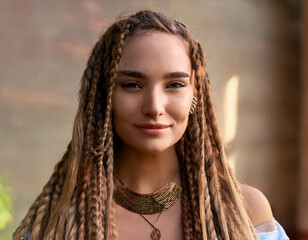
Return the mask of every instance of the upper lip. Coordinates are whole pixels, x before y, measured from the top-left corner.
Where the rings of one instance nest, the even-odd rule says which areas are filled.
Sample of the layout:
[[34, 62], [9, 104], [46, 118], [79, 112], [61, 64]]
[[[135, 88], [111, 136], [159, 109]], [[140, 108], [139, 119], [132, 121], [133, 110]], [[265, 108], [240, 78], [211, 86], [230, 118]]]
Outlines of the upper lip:
[[142, 124], [135, 124], [138, 128], [142, 128], [155, 129], [161, 129], [169, 127], [170, 125], [165, 124], [153, 123], [146, 123]]

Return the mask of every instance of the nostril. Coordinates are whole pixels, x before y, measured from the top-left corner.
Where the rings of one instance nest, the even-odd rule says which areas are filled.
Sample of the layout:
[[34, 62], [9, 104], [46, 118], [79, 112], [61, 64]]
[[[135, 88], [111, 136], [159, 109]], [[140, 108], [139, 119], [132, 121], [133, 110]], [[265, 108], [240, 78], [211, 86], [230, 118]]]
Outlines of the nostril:
[[162, 112], [161, 110], [152, 108], [153, 109], [148, 108], [142, 112], [144, 113], [144, 114], [151, 117], [155, 117], [159, 116], [163, 114], [163, 110]]
[[143, 107], [143, 114], [153, 117], [155, 117], [163, 114], [164, 112], [164, 107], [162, 105], [158, 104], [148, 104]]
[[164, 96], [162, 96], [162, 92], [158, 89], [154, 89], [156, 90], [149, 91], [146, 93], [143, 99], [142, 106], [142, 110], [143, 114], [152, 117], [156, 117], [161, 115], [164, 114], [165, 110], [165, 105]]

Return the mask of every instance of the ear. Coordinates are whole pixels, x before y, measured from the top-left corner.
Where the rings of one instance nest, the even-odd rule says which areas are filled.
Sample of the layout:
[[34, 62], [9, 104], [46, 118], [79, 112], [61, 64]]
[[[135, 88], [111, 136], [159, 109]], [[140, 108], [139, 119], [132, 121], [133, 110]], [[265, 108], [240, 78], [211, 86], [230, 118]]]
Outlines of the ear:
[[191, 74], [191, 82], [193, 89], [193, 96], [197, 97], [197, 90], [195, 86], [196, 86], [195, 71], [196, 70], [192, 69]]

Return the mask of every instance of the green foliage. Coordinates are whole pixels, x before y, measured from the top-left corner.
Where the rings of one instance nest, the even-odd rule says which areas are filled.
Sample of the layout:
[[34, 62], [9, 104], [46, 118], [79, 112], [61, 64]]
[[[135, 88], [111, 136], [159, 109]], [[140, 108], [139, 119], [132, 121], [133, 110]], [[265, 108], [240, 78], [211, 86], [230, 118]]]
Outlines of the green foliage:
[[12, 200], [13, 202], [11, 190], [9, 188], [5, 187], [3, 183], [1, 177], [0, 179], [0, 230], [3, 230], [12, 220], [13, 219], [12, 214]]

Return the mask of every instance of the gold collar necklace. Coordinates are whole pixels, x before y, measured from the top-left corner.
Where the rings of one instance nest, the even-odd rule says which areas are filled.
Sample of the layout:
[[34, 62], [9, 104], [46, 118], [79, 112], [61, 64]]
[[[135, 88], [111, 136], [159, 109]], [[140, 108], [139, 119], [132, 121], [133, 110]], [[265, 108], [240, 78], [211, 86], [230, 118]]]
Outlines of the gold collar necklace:
[[[156, 228], [156, 224], [162, 212], [172, 206], [179, 198], [181, 194], [182, 187], [177, 184], [173, 182], [174, 179], [177, 174], [177, 171], [172, 180], [160, 189], [152, 193], [146, 194], [141, 194], [129, 189], [116, 174], [116, 177], [122, 185], [116, 187], [114, 193], [114, 198], [117, 203], [128, 210], [132, 211], [139, 214], [152, 228], [150, 236], [151, 236], [152, 240], [160, 240], [161, 236], [160, 229]], [[141, 214], [153, 214], [155, 213], [159, 213], [156, 220], [153, 224], [145, 217]]]
[[143, 214], [151, 214], [158, 213], [167, 209], [173, 205], [179, 198], [181, 194], [182, 187], [177, 184], [173, 181], [177, 173], [176, 173], [172, 180], [166, 184], [160, 189], [152, 193], [146, 194], [137, 193], [126, 186], [120, 178], [116, 176], [121, 184], [115, 188], [114, 195], [114, 199], [118, 204], [127, 209], [136, 213]]
[[172, 206], [179, 198], [181, 195], [182, 189], [183, 188], [174, 182], [169, 182], [164, 186], [160, 189], [152, 193], [144, 194], [138, 193], [132, 190], [125, 186], [121, 180], [119, 179], [122, 185], [121, 186], [117, 186], [114, 192], [114, 200], [120, 205], [128, 210], [136, 213], [145, 214], [151, 214], [160, 212], [165, 210]]

